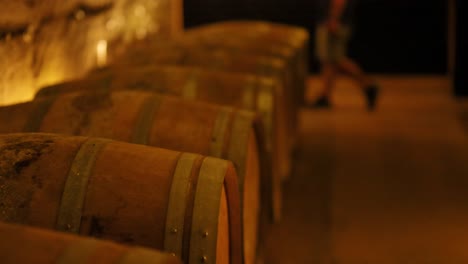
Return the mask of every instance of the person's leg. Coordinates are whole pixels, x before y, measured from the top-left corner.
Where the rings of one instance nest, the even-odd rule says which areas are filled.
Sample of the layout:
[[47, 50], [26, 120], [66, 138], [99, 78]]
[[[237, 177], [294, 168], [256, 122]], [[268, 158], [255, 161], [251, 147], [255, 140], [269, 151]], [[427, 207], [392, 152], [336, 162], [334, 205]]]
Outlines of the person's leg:
[[314, 108], [327, 108], [331, 107], [331, 105], [330, 101], [333, 85], [334, 87], [335, 77], [337, 72], [337, 68], [335, 64], [331, 63], [323, 63], [321, 67], [321, 75], [323, 83], [322, 89], [320, 94], [318, 98], [310, 106]]
[[321, 69], [321, 75], [323, 83], [322, 89], [322, 93], [319, 95], [330, 98], [335, 81], [336, 76], [337, 72], [337, 68], [335, 64], [333, 63], [323, 63]]
[[337, 64], [341, 72], [351, 77], [358, 85], [364, 89], [366, 87], [370, 86], [374, 84], [374, 81], [366, 75], [356, 62], [348, 58], [342, 58]]
[[379, 91], [379, 89], [375, 81], [368, 77], [364, 72], [359, 66], [359, 65], [352, 60], [348, 58], [342, 58], [337, 64], [340, 71], [351, 77], [361, 88], [366, 96], [367, 104], [369, 110], [374, 110], [376, 103], [377, 98]]
[[319, 96], [313, 103], [309, 104], [310, 107], [317, 108], [326, 108], [330, 107], [330, 98], [335, 80], [337, 72], [337, 66], [335, 62], [334, 42], [336, 42], [333, 36], [330, 35], [327, 28], [324, 24], [318, 26], [316, 32], [316, 56], [320, 63], [321, 71], [321, 78], [322, 82], [321, 91], [319, 92]]

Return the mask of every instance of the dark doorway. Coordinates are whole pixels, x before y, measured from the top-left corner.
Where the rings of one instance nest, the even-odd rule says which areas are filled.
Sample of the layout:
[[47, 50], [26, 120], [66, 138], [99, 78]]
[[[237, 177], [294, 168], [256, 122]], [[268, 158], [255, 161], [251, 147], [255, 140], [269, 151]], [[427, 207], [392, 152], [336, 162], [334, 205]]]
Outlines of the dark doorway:
[[[369, 71], [383, 73], [406, 73], [410, 74], [421, 73], [428, 73], [445, 74], [447, 70], [447, 1], [443, 0], [360, 0], [357, 9], [357, 17], [354, 37], [350, 46], [350, 55], [355, 58]], [[314, 47], [313, 39], [314, 29], [314, 1], [307, 0], [185, 0], [185, 14], [186, 28], [206, 23], [230, 19], [260, 19], [297, 25], [309, 28], [312, 37], [311, 51]], [[311, 53], [312, 70], [317, 70]]]
[[468, 17], [466, 16], [468, 9], [468, 2], [465, 0], [457, 0], [456, 7], [457, 15], [456, 13], [457, 23], [457, 27], [456, 32], [457, 36], [456, 45], [456, 60], [454, 84], [455, 86], [455, 94], [458, 96], [468, 96], [468, 48], [467, 50], [468, 42]]

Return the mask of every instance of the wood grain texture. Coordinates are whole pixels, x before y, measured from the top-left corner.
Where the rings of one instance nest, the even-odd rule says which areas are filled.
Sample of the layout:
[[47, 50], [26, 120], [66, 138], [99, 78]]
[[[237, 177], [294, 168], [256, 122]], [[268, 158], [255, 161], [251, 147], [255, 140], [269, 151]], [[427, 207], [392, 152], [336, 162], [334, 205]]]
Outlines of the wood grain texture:
[[8, 264], [23, 263], [53, 264], [60, 263], [72, 263], [83, 264], [87, 263], [122, 264], [135, 264], [139, 263], [150, 264], [181, 264], [182, 262], [175, 257], [153, 250], [136, 247], [130, 247], [110, 242], [81, 237], [34, 228], [4, 223], [0, 223], [0, 254], [2, 257], [2, 263]]

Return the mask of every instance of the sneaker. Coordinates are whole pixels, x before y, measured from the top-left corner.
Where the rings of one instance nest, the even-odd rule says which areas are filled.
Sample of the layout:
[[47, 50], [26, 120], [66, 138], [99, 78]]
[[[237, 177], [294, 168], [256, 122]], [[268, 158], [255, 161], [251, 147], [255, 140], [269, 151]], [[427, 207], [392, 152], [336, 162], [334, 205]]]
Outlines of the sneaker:
[[377, 98], [379, 93], [379, 88], [378, 86], [374, 84], [375, 85], [371, 85], [365, 88], [364, 92], [366, 97], [368, 110], [371, 111], [375, 110]]
[[313, 103], [308, 105], [309, 108], [321, 109], [319, 108], [326, 109], [331, 107], [331, 105], [329, 99], [327, 96], [321, 96]]

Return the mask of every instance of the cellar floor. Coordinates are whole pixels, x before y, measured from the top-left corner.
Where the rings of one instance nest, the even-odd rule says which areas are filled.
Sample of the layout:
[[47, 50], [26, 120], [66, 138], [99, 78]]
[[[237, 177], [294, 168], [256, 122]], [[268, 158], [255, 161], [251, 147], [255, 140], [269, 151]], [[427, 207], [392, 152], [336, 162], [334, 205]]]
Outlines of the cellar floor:
[[[330, 110], [313, 110], [303, 109], [300, 114], [300, 127], [299, 148], [292, 177], [284, 184], [284, 213], [282, 222], [274, 226], [265, 241], [265, 264], [307, 263], [360, 264], [393, 264], [397, 263], [452, 264], [468, 263], [468, 104], [451, 98], [449, 82], [445, 77], [429, 76], [400, 77], [396, 76], [377, 76], [382, 89], [378, 110], [371, 113], [365, 111], [363, 97], [349, 80], [339, 80], [334, 96], [334, 108]], [[318, 92], [319, 80], [312, 76], [309, 80], [309, 95], [311, 100]]]

